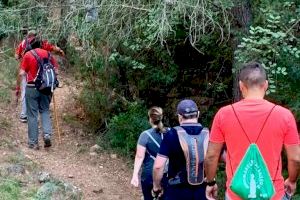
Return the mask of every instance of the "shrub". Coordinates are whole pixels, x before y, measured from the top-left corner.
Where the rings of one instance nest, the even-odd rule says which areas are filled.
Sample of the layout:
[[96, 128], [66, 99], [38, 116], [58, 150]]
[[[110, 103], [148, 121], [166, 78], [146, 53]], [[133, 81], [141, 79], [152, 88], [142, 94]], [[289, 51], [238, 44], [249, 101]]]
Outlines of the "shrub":
[[114, 148], [119, 153], [123, 155], [129, 156], [133, 156], [133, 152], [135, 152], [136, 144], [140, 133], [150, 127], [147, 118], [147, 109], [140, 103], [135, 102], [130, 104], [128, 110], [125, 112], [120, 114], [113, 117], [108, 126], [108, 131], [105, 135], [104, 138], [112, 148]]

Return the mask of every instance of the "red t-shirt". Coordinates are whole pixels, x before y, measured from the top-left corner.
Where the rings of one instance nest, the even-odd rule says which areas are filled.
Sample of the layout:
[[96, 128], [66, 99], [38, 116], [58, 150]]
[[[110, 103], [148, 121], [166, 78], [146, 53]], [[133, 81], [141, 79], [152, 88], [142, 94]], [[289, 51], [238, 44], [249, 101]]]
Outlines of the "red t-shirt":
[[[26, 48], [26, 40], [24, 39], [18, 46], [15, 51], [15, 54], [19, 56], [19, 58], [22, 58], [25, 50]], [[48, 51], [53, 51], [55, 48], [55, 46], [51, 44], [46, 40], [43, 40], [42, 42], [42, 46], [41, 48]], [[28, 39], [27, 37], [28, 42], [29, 42], [35, 37], [29, 37]]]
[[[27, 82], [33, 82], [36, 77], [38, 69], [38, 63], [36, 59], [32, 53], [30, 52], [34, 50], [26, 52], [22, 60], [21, 65], [21, 69], [23, 69], [27, 74]], [[34, 49], [37, 53], [41, 60], [44, 58], [48, 58], [48, 51], [47, 51], [43, 49], [37, 48], [38, 49]], [[52, 55], [51, 57], [51, 63], [55, 66], [53, 67], [58, 68], [58, 65], [56, 61]]]
[[[272, 180], [274, 179], [274, 185], [276, 193], [272, 200], [281, 200], [284, 195], [284, 180], [282, 176], [281, 157], [281, 153], [283, 145], [299, 145], [299, 137], [294, 116], [290, 111], [280, 106], [276, 106], [272, 112], [268, 120], [265, 125], [257, 144], [265, 160], [269, 170]], [[238, 196], [233, 193], [229, 188], [233, 174], [236, 170], [246, 151], [249, 145], [249, 142], [240, 125], [239, 124], [231, 106], [226, 106], [219, 110], [214, 119], [211, 131], [210, 141], [216, 143], [226, 143], [228, 153], [226, 158], [227, 192], [230, 200], [242, 200]], [[251, 142], [255, 142], [266, 118], [274, 105], [266, 100], [249, 99], [247, 100], [242, 100], [234, 104], [233, 105], [236, 111], [237, 115]], [[274, 177], [278, 168], [277, 176]]]

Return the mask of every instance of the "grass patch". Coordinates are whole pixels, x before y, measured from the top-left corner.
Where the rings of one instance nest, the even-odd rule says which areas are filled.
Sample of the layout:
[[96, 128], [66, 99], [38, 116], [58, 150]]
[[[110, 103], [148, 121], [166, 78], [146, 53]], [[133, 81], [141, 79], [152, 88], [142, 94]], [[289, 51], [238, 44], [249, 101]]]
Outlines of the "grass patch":
[[0, 102], [6, 104], [10, 103], [11, 101], [11, 90], [15, 84], [16, 83], [16, 79], [17, 69], [19, 64], [14, 58], [10, 58], [2, 62], [4, 63], [0, 65], [0, 89]]
[[34, 162], [26, 158], [22, 152], [17, 152], [16, 154], [9, 156], [6, 158], [6, 161], [11, 164], [19, 164], [25, 167], [29, 170], [32, 171], [36, 170], [38, 167], [38, 165]]
[[37, 193], [38, 189], [39, 188], [31, 188], [27, 189], [28, 190], [22, 192], [21, 195], [21, 196], [26, 199], [23, 200], [33, 200], [33, 196], [34, 198]]
[[19, 182], [19, 181], [12, 179], [0, 179], [0, 200], [16, 200], [20, 199], [20, 196], [21, 186]]
[[11, 123], [7, 118], [1, 117], [0, 118], [0, 129], [7, 130], [8, 130], [12, 127]]

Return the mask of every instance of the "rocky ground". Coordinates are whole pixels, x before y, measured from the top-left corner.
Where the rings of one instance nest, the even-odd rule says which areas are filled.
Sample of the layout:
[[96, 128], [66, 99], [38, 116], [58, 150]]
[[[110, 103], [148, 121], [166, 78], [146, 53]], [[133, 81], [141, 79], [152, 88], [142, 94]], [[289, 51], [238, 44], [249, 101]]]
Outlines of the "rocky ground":
[[[45, 199], [58, 200], [73, 199], [96, 200], [135, 200], [140, 199], [140, 191], [131, 187], [129, 183], [132, 170], [129, 166], [128, 161], [119, 157], [115, 154], [107, 152], [100, 147], [96, 145], [95, 138], [86, 134], [81, 124], [75, 120], [76, 111], [75, 100], [74, 98], [80, 89], [75, 87], [70, 87], [71, 79], [66, 77], [61, 78], [61, 87], [55, 91], [56, 104], [61, 134], [61, 143], [58, 139], [57, 129], [54, 122], [53, 125], [54, 129], [53, 147], [48, 150], [42, 148], [38, 151], [27, 148], [27, 125], [18, 121], [14, 100], [8, 105], [1, 105], [0, 132], [0, 153], [1, 157], [0, 162], [1, 177], [0, 193], [4, 194], [1, 190], [5, 180], [13, 181], [14, 187], [8, 189], [16, 190], [16, 195], [4, 197], [1, 194], [0, 200], [27, 199]], [[53, 112], [53, 102], [51, 106], [52, 114]], [[54, 115], [52, 115], [53, 122], [55, 121]], [[39, 144], [42, 146], [42, 139]]]

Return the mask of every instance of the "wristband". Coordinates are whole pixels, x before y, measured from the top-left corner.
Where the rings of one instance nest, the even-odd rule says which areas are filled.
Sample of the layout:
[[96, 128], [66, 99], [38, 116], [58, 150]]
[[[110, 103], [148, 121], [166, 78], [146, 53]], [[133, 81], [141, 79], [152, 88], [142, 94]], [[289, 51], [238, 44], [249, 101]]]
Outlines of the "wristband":
[[161, 189], [156, 191], [155, 192], [152, 188], [151, 194], [152, 192], [152, 197], [155, 198], [159, 197], [160, 193], [161, 195], [162, 190]]
[[18, 91], [20, 90], [20, 86], [16, 86], [15, 90]]
[[206, 181], [207, 186], [211, 186], [210, 187], [215, 185], [216, 184], [216, 180], [214, 179], [211, 181]]

